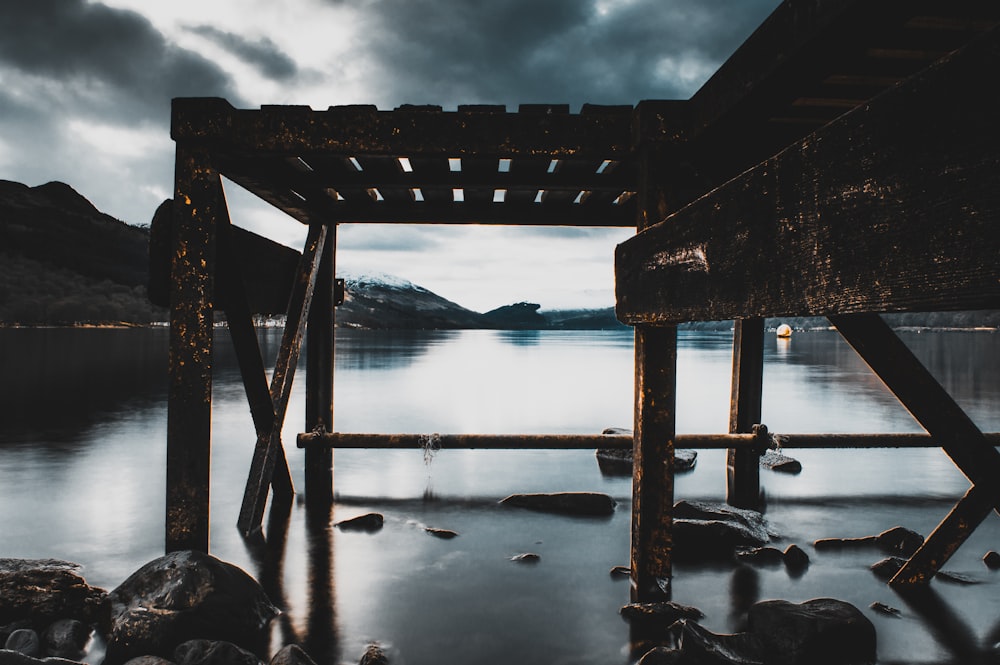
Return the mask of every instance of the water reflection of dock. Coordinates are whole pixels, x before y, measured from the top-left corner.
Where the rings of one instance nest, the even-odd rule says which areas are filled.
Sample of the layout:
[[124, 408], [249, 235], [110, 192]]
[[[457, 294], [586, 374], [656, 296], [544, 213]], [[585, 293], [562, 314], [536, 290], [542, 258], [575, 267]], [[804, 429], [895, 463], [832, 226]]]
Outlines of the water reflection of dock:
[[[173, 137], [177, 143], [175, 199], [159, 208], [152, 229], [153, 296], [172, 303], [167, 472], [167, 548], [207, 549], [213, 309], [225, 311], [258, 435], [239, 525], [249, 537], [260, 529], [268, 493], [286, 502], [293, 491], [280, 435], [303, 336], [308, 344], [305, 436], [306, 502], [327, 507], [332, 500], [333, 447], [412, 445], [404, 435], [336, 433], [333, 421], [333, 317], [344, 287], [334, 276], [338, 223], [442, 223], [635, 227], [639, 233], [616, 249], [617, 316], [635, 328], [635, 436], [614, 444], [634, 447], [630, 582], [636, 599], [670, 597], [674, 446], [728, 449], [728, 502], [751, 507], [759, 500], [758, 455], [773, 442], [761, 424], [764, 316], [825, 316], [926, 430], [927, 435], [784, 436], [783, 445], [941, 446], [973, 486], [889, 583], [896, 588], [926, 585], [982, 520], [999, 506], [1000, 452], [881, 319], [878, 312], [996, 308], [1000, 306], [995, 159], [1000, 150], [1000, 102], [990, 84], [1000, 67], [1000, 10], [986, 3], [921, 3], [795, 0], [783, 3], [696, 94], [687, 100], [649, 101], [630, 106], [521, 106], [516, 113], [497, 106], [403, 107], [387, 112], [368, 107], [234, 109], [221, 99], [177, 99], [173, 108]], [[729, 433], [688, 440], [676, 433], [677, 325], [685, 321], [735, 320]], [[310, 227], [305, 246], [298, 258], [232, 226], [220, 184], [223, 175]], [[488, 437], [459, 433], [441, 437], [452, 445], [517, 448], [601, 446], [603, 437]], [[283, 309], [288, 321], [270, 384], [265, 375], [251, 315]]]

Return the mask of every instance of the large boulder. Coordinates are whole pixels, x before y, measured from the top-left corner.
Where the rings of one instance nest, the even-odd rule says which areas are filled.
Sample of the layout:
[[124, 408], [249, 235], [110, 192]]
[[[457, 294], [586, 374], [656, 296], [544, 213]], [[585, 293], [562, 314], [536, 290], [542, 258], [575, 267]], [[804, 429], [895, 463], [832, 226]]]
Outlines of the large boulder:
[[33, 625], [41, 628], [58, 619], [65, 618], [78, 619], [89, 624], [98, 623], [103, 612], [106, 593], [103, 589], [92, 587], [78, 574], [81, 568], [78, 564], [54, 559], [35, 560], [0, 558], [0, 625], [26, 619]]
[[796, 604], [782, 600], [762, 601], [751, 606], [748, 613], [748, 629], [761, 643], [766, 654], [765, 662], [776, 665], [838, 665], [843, 664], [860, 665], [876, 662], [876, 632], [873, 624], [858, 608], [846, 602], [830, 598], [819, 598]]
[[715, 503], [681, 500], [674, 505], [673, 535], [674, 557], [678, 560], [728, 559], [732, 557], [738, 548], [758, 548], [770, 541], [772, 535], [762, 514], [758, 512]]
[[203, 553], [179, 550], [145, 564], [109, 594], [111, 618], [107, 644], [106, 665], [114, 665], [140, 655], [150, 654], [170, 658], [178, 645], [192, 639], [225, 640], [257, 652], [263, 649], [268, 624], [279, 612], [256, 581], [240, 568]]
[[868, 665], [876, 662], [876, 638], [874, 626], [855, 606], [828, 597], [796, 604], [781, 600], [762, 601], [753, 605], [748, 611], [748, 631], [732, 634], [715, 634], [691, 620], [681, 619], [671, 627], [675, 654], [662, 649], [654, 661], [690, 665]]
[[561, 493], [547, 493], [515, 494], [502, 499], [500, 503], [504, 505], [523, 508], [543, 512], [549, 512], [585, 516], [607, 516], [613, 514], [616, 503], [608, 494], [589, 492], [563, 492]]

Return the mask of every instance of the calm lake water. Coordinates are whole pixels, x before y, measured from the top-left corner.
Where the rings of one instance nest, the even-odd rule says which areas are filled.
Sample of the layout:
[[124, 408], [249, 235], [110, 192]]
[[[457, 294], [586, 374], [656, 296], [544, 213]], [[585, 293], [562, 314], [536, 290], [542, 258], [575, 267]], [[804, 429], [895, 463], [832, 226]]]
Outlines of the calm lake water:
[[[218, 333], [213, 422], [212, 553], [255, 574], [286, 613], [274, 626], [273, 645], [301, 642], [319, 663], [356, 663], [368, 641], [382, 642], [395, 665], [446, 663], [634, 663], [628, 626], [617, 614], [629, 597], [628, 582], [609, 576], [610, 567], [629, 563], [630, 479], [602, 476], [590, 451], [439, 451], [428, 461], [421, 450], [335, 452], [337, 503], [317, 515], [298, 500], [287, 513], [271, 512], [264, 539], [243, 540], [235, 526], [255, 438], [238, 371], [225, 330]], [[80, 562], [90, 583], [112, 589], [141, 564], [163, 553], [167, 330], [0, 329], [0, 408], [0, 557], [59, 557]], [[1000, 523], [993, 513], [946, 567], [980, 582], [961, 586], [934, 580], [931, 593], [918, 601], [897, 595], [867, 571], [879, 552], [817, 553], [810, 544], [819, 537], [870, 535], [900, 524], [928, 534], [969, 485], [940, 450], [917, 450], [793, 451], [804, 467], [798, 476], [762, 471], [768, 519], [780, 535], [779, 548], [796, 542], [813, 558], [807, 573], [792, 578], [784, 569], [685, 564], [675, 566], [674, 599], [705, 611], [704, 626], [719, 632], [739, 630], [745, 608], [759, 599], [835, 596], [861, 607], [878, 629], [880, 663], [970, 663], [1000, 639], [1000, 576], [981, 563], [984, 552], [1000, 548]], [[444, 433], [596, 433], [609, 426], [632, 427], [632, 335], [630, 330], [603, 332], [387, 332], [338, 330], [335, 422], [337, 431]], [[920, 429], [834, 332], [809, 332], [787, 340], [767, 339], [763, 420], [773, 432], [916, 432]], [[983, 430], [1000, 431], [1000, 336], [994, 333], [903, 333], [903, 338]], [[678, 432], [725, 432], [728, 423], [731, 333], [680, 333]], [[619, 503], [615, 516], [603, 519], [555, 517], [497, 507], [497, 500], [513, 492], [587, 490], [610, 493]], [[724, 453], [701, 450], [695, 471], [677, 477], [676, 498], [723, 500], [725, 492]], [[293, 446], [304, 412], [304, 373], [297, 378], [283, 438], [295, 482], [302, 488], [302, 453]], [[386, 526], [376, 534], [340, 532], [329, 524], [372, 510], [385, 514]], [[262, 348], [272, 363], [281, 331], [262, 330]], [[874, 600], [901, 609], [901, 618], [884, 617], [867, 608]], [[430, 537], [423, 526], [451, 529], [461, 534], [451, 541]], [[537, 565], [516, 565], [509, 558], [525, 551], [541, 555]]]

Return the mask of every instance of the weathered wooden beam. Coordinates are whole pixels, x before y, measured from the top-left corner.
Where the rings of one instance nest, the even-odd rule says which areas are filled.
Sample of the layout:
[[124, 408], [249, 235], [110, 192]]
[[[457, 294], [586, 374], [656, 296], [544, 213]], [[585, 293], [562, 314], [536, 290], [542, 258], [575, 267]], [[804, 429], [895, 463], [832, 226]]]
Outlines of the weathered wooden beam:
[[[297, 447], [308, 450], [315, 447], [370, 449], [416, 449], [428, 446], [443, 449], [574, 449], [591, 450], [600, 448], [627, 449], [632, 447], [633, 437], [629, 435], [497, 434], [381, 433], [317, 432], [310, 431], [297, 434]], [[785, 434], [767, 433], [765, 437], [752, 433], [737, 434], [677, 434], [674, 439], [676, 448], [701, 449], [755, 449], [755, 458], [761, 450], [770, 447], [786, 449], [922, 448], [937, 448], [941, 446], [931, 435], [924, 433], [866, 433], [832, 434], [793, 433]], [[1000, 446], [1000, 433], [985, 433], [986, 440], [993, 446]]]
[[179, 144], [176, 153], [170, 277], [170, 332], [166, 470], [166, 514], [165, 551], [191, 549], [209, 552], [209, 508], [211, 433], [214, 270], [217, 228], [227, 219], [219, 174], [212, 168], [210, 156], [203, 150]]
[[1000, 307], [1000, 237], [995, 228], [1000, 211], [1000, 148], [1000, 95], [983, 81], [984, 72], [1000, 72], [1000, 36], [995, 29], [963, 49], [820, 130], [620, 245], [616, 252], [617, 316], [631, 325], [730, 319], [751, 316], [801, 316], [859, 312], [984, 309]]
[[318, 225], [310, 228], [303, 251], [297, 278], [288, 305], [285, 328], [271, 380], [270, 392], [274, 407], [274, 420], [269, 430], [258, 435], [237, 526], [245, 536], [260, 529], [269, 486], [271, 481], [277, 455], [284, 455], [281, 440], [281, 433], [312, 297], [327, 232], [326, 226]]
[[[335, 338], [334, 332], [336, 296], [335, 274], [336, 236], [337, 227], [333, 225], [328, 228], [315, 288], [314, 297], [308, 319], [306, 339], [307, 347], [306, 400], [305, 426], [308, 431], [322, 432], [333, 430], [334, 402]], [[324, 447], [312, 447], [305, 450], [305, 468], [306, 498], [308, 502], [332, 502], [334, 496], [333, 461], [333, 449]]]
[[988, 502], [1000, 512], [1000, 453], [989, 442], [979, 429], [909, 349], [877, 314], [855, 314], [829, 317], [834, 326], [910, 413], [941, 446], [944, 451], [978, 489], [966, 496], [925, 543], [920, 557], [912, 557], [889, 583], [893, 585], [928, 582], [958, 546], [988, 513], [983, 511], [984, 502]]
[[395, 111], [379, 111], [373, 106], [342, 106], [316, 111], [308, 107], [275, 106], [252, 110], [236, 110], [225, 100], [217, 98], [182, 98], [173, 100], [171, 137], [178, 141], [185, 140], [211, 143], [222, 151], [287, 153], [308, 160], [312, 154], [412, 156], [417, 155], [441, 155], [449, 157], [492, 155], [504, 157], [550, 155], [554, 158], [563, 157], [609, 159], [628, 154], [630, 149], [631, 107], [615, 107], [604, 112], [568, 113], [444, 112], [440, 110], [399, 109]]
[[[752, 433], [755, 425], [761, 423], [761, 410], [763, 378], [764, 318], [735, 320], [734, 327], [733, 356], [729, 429], [730, 433]], [[750, 448], [730, 448], [727, 453], [727, 503], [738, 507], [753, 508], [760, 504], [759, 460], [761, 451]]]

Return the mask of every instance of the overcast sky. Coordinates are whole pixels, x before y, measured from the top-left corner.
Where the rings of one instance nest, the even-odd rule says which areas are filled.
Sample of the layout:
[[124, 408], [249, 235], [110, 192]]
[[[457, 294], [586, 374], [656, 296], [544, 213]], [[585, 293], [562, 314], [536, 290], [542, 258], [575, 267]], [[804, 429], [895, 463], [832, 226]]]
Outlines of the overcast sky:
[[[170, 99], [182, 96], [221, 96], [240, 109], [267, 104], [305, 104], [317, 109], [343, 104], [374, 104], [387, 111], [401, 104], [436, 104], [453, 111], [459, 104], [505, 104], [513, 111], [520, 103], [568, 103], [575, 113], [583, 103], [633, 104], [643, 99], [687, 99], [777, 5], [777, 0], [275, 0], [106, 0], [4, 0], [0, 32], [0, 178], [35, 186], [55, 179], [68, 183], [104, 211], [131, 224], [147, 225], [157, 205], [172, 194], [173, 144], [169, 137]], [[408, 279], [478, 312], [525, 299], [546, 308], [613, 306], [613, 249], [632, 232], [619, 229], [367, 226], [341, 225], [338, 240], [338, 271], [391, 273]], [[303, 228], [228, 182], [227, 191], [233, 222], [296, 247], [304, 237]]]

